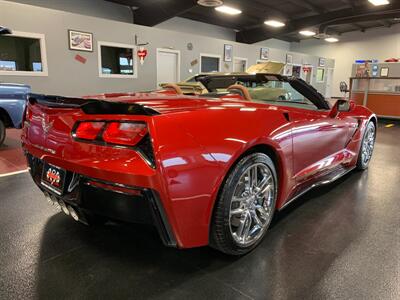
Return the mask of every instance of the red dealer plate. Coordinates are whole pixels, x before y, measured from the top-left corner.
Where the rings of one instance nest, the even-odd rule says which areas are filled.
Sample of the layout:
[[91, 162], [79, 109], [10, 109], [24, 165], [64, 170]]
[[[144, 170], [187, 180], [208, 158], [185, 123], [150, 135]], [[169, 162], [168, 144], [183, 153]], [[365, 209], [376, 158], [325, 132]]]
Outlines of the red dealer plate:
[[66, 176], [66, 171], [60, 168], [53, 165], [47, 164], [49, 163], [44, 163], [42, 177], [41, 181], [41, 185], [58, 195], [62, 195], [63, 194], [65, 178]]

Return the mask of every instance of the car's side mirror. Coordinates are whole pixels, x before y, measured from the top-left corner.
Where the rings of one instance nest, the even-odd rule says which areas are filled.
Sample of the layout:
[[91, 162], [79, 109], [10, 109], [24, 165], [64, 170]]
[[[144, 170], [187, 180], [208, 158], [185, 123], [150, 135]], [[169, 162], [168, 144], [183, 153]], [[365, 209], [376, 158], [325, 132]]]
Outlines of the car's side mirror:
[[355, 102], [351, 100], [349, 101], [342, 99], [340, 99], [336, 101], [336, 102], [333, 106], [329, 114], [329, 117], [334, 118], [337, 116], [339, 112], [347, 112], [352, 111], [355, 107]]
[[12, 32], [11, 30], [5, 27], [1, 27], [0, 25], [0, 35], [2, 35], [11, 34]]

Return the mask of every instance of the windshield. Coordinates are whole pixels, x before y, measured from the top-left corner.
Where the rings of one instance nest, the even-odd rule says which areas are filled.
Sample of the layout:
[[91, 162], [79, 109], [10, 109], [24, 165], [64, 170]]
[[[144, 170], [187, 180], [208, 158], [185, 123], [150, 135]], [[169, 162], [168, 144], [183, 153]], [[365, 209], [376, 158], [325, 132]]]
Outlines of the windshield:
[[300, 93], [291, 86], [289, 82], [277, 81], [259, 82], [243, 82], [239, 81], [236, 83], [245, 86], [248, 90], [251, 97], [254, 101], [269, 102], [271, 101], [290, 102], [301, 104], [313, 105], [313, 103]]

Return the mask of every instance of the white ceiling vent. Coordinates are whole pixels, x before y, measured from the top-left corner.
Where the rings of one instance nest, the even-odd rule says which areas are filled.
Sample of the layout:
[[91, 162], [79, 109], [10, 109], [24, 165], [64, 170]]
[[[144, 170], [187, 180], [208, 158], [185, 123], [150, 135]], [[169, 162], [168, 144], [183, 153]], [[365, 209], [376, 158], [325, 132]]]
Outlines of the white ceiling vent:
[[223, 5], [223, 1], [221, 0], [198, 0], [197, 3], [199, 5], [207, 7], [217, 7]]

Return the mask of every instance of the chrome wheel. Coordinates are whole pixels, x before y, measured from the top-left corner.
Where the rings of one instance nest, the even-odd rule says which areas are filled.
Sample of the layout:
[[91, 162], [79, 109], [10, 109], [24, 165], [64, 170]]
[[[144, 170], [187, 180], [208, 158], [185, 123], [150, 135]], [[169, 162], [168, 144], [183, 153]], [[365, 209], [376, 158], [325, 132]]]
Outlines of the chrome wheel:
[[271, 171], [267, 165], [261, 163], [257, 163], [248, 167], [242, 175], [235, 187], [230, 207], [229, 220], [231, 235], [236, 244], [241, 247], [247, 247], [257, 242], [268, 227], [272, 217], [274, 209], [275, 197], [275, 182]]
[[367, 166], [368, 164], [371, 159], [374, 147], [375, 139], [375, 127], [374, 123], [370, 122], [367, 127], [366, 130], [362, 144], [361, 153], [361, 162], [363, 166]]

